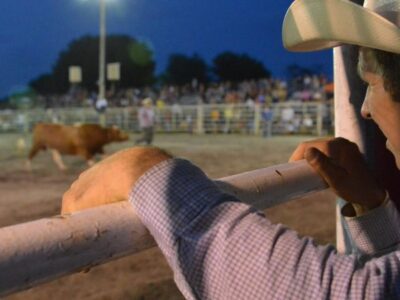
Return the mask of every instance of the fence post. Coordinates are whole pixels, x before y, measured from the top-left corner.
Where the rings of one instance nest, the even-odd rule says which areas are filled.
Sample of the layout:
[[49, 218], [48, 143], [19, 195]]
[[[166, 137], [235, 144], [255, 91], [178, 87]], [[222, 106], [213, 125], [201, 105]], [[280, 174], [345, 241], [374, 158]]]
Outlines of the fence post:
[[32, 121], [31, 114], [29, 112], [25, 112], [25, 116], [24, 133], [26, 134], [30, 132], [31, 131]]
[[[365, 88], [356, 74], [357, 66], [358, 49], [353, 46], [343, 46], [334, 49], [334, 80], [335, 84], [334, 91], [335, 119], [335, 136], [348, 139], [357, 144], [361, 152], [366, 154], [368, 159], [368, 148], [373, 151], [373, 146], [368, 144], [367, 135], [366, 137], [368, 124], [362, 118], [360, 112], [365, 93]], [[337, 202], [336, 243], [336, 247], [339, 253], [349, 253], [351, 249], [351, 243], [349, 237], [342, 224], [342, 218], [340, 212], [341, 208], [345, 202], [339, 197]]]
[[201, 103], [200, 102], [197, 106], [197, 115], [196, 133], [199, 134], [203, 134], [204, 132], [204, 105]]
[[123, 110], [123, 114], [122, 127], [124, 130], [128, 130], [130, 129], [129, 126], [129, 111], [127, 107], [124, 107]]
[[323, 104], [319, 102], [317, 104], [317, 111], [316, 126], [317, 136], [322, 136], [323, 130]]
[[261, 104], [257, 103], [254, 108], [254, 135], [259, 135], [260, 133], [261, 114]]

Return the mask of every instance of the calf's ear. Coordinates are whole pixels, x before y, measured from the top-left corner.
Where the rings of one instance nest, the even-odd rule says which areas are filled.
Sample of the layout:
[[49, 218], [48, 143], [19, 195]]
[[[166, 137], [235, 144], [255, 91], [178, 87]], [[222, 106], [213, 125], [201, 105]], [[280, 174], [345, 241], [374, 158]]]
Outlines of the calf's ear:
[[112, 127], [110, 128], [117, 130], [119, 130], [119, 127], [116, 125], [112, 125]]

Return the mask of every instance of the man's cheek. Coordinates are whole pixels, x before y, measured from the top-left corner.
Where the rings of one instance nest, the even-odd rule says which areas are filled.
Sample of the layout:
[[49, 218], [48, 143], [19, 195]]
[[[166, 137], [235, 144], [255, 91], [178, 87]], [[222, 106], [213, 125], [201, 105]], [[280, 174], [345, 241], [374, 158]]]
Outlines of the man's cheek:
[[400, 170], [400, 153], [396, 152], [398, 153], [394, 153], [392, 152], [395, 157], [396, 165], [399, 170]]
[[400, 169], [400, 151], [399, 149], [395, 149], [391, 143], [390, 143], [388, 139], [386, 142], [386, 148], [394, 155], [396, 162], [397, 168]]

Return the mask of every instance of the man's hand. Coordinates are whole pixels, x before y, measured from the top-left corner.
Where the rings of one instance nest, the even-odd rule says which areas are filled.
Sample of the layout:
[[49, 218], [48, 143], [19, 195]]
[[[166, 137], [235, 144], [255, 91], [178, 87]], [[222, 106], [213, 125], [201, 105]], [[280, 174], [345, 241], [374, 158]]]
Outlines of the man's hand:
[[137, 180], [148, 170], [157, 164], [172, 157], [164, 151], [156, 148], [135, 147], [129, 149], [123, 150], [116, 153], [104, 160], [96, 164], [91, 168], [82, 173], [77, 180], [73, 183], [68, 191], [64, 194], [62, 202], [62, 213], [68, 213], [110, 203], [127, 200], [130, 192]]
[[378, 184], [369, 170], [356, 144], [349, 141], [343, 138], [336, 138], [334, 139], [324, 139], [305, 142], [299, 145], [292, 155], [289, 161], [293, 161], [302, 159], [306, 159], [311, 166], [320, 174], [336, 194], [345, 200], [352, 203], [357, 215], [377, 207], [384, 201], [386, 194], [385, 190]]

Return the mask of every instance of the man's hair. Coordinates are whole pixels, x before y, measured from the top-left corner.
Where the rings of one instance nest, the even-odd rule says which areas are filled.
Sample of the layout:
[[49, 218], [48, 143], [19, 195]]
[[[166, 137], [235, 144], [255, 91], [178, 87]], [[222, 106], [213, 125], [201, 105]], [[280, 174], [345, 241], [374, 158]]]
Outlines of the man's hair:
[[397, 54], [380, 50], [362, 47], [360, 50], [362, 54], [363, 59], [360, 59], [358, 66], [359, 72], [370, 72], [382, 76], [385, 90], [391, 95], [393, 101], [400, 102], [400, 54]]

